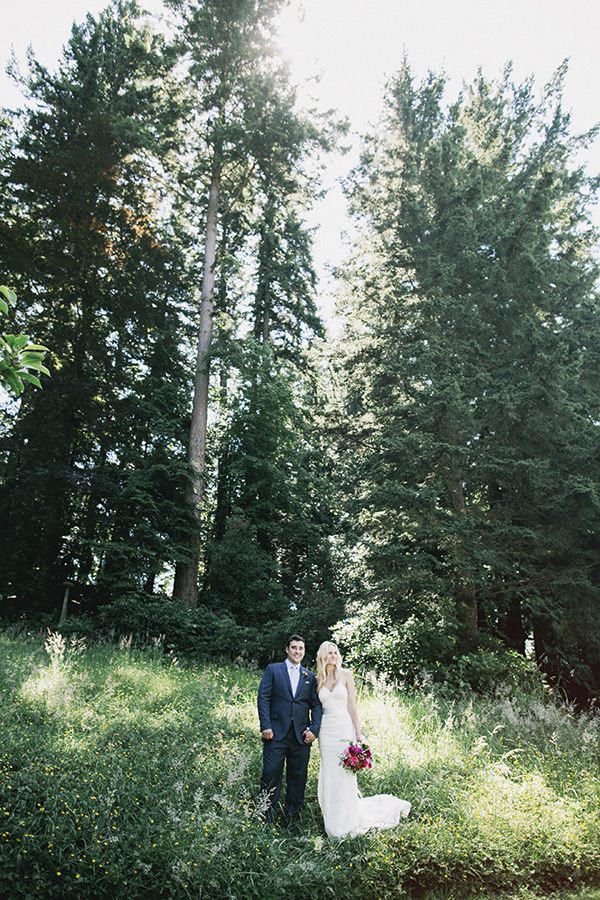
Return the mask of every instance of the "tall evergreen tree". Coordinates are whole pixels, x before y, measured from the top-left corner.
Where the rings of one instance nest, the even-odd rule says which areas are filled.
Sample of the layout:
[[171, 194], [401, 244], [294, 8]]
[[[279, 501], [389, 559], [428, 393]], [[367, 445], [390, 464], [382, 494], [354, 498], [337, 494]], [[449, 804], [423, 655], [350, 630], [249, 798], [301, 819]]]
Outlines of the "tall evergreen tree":
[[[230, 210], [243, 202], [251, 202], [257, 191], [256, 183], [261, 179], [265, 196], [273, 196], [273, 185], [277, 184], [281, 196], [294, 190], [294, 171], [309, 148], [323, 145], [326, 135], [294, 110], [295, 96], [273, 41], [276, 16], [285, 0], [169, 0], [169, 4], [180, 16], [179, 41], [187, 63], [192, 137], [184, 156], [187, 171], [180, 177], [195, 204], [195, 214], [204, 213], [203, 251], [201, 257], [202, 280], [193, 408], [187, 456], [192, 474], [188, 505], [198, 520], [198, 527], [189, 547], [189, 562], [178, 564], [173, 593], [187, 607], [195, 605], [202, 542], [201, 521], [205, 490], [208, 412], [210, 388], [210, 360], [214, 354], [213, 323], [215, 308], [215, 284], [223, 259], [216, 254]], [[271, 286], [269, 274], [263, 266], [261, 330], [271, 330], [276, 304], [271, 305]], [[294, 232], [291, 221], [288, 225], [290, 240]], [[267, 253], [265, 238], [260, 247]], [[286, 178], [287, 189], [280, 191]]]
[[[228, 266], [218, 267], [216, 288], [217, 332], [213, 351], [219, 362], [218, 425], [216, 432], [216, 487], [214, 521], [206, 553], [202, 601], [218, 609], [230, 611], [241, 625], [266, 628], [273, 635], [274, 623], [293, 617], [305, 634], [317, 627], [321, 633], [341, 612], [328, 539], [333, 522], [314, 422], [308, 387], [316, 378], [307, 351], [311, 341], [323, 332], [316, 308], [316, 281], [312, 263], [312, 235], [301, 219], [302, 203], [310, 202], [314, 184], [308, 191], [300, 171], [272, 165], [248, 186], [249, 203], [231, 222], [231, 212], [222, 224], [222, 243], [227, 235], [230, 261], [234, 233], [242, 236], [237, 273]], [[230, 327], [242, 315], [236, 338]], [[268, 644], [266, 633], [261, 643]]]
[[[54, 350], [49, 362], [52, 375], [41, 394], [26, 398], [4, 443], [0, 514], [13, 522], [15, 538], [1, 562], [2, 589], [46, 608], [56, 604], [66, 578], [82, 584], [128, 584], [131, 589], [152, 583], [157, 567], [177, 555], [177, 541], [185, 530], [184, 515], [172, 499], [183, 476], [179, 428], [187, 407], [185, 384], [178, 360], [183, 337], [177, 315], [184, 302], [180, 265], [160, 209], [162, 197], [152, 171], [158, 167], [161, 136], [158, 111], [169, 64], [163, 41], [139, 21], [136, 4], [117, 1], [98, 17], [74, 28], [59, 71], [53, 75], [32, 59], [25, 85], [30, 99], [9, 154], [3, 160], [1, 255], [23, 298], [31, 300], [28, 316], [39, 339]], [[128, 562], [127, 572], [116, 559], [120, 546]]]
[[264, 632], [266, 641], [278, 622], [294, 620], [306, 631], [318, 627], [321, 634], [343, 611], [329, 540], [336, 520], [307, 392], [292, 364], [278, 360], [272, 344], [259, 342], [250, 334], [241, 349], [236, 384], [231, 387], [231, 417], [223, 439], [227, 444], [227, 515], [209, 544], [203, 600], [207, 605], [230, 612], [238, 623]]
[[[598, 183], [572, 162], [582, 140], [571, 136], [569, 118], [560, 105], [564, 66], [539, 100], [530, 81], [515, 88], [508, 69], [500, 84], [489, 83], [481, 74], [450, 109], [443, 107], [444, 79], [433, 76], [416, 87], [406, 64], [389, 85], [385, 120], [379, 133], [368, 140], [351, 188], [354, 210], [367, 221], [365, 248], [349, 271], [349, 307], [355, 323], [346, 338], [352, 370], [347, 403], [358, 412], [361, 523], [374, 595], [395, 620], [459, 621], [462, 649], [473, 646], [480, 629], [499, 634], [506, 643], [523, 651], [525, 636], [533, 631], [540, 659], [566, 652], [560, 634], [568, 621], [595, 622], [598, 616], [597, 565], [599, 408], [595, 380], [598, 353], [589, 338], [600, 326], [593, 248], [596, 236], [589, 223], [589, 200]], [[600, 648], [590, 632], [584, 657], [600, 659]]]

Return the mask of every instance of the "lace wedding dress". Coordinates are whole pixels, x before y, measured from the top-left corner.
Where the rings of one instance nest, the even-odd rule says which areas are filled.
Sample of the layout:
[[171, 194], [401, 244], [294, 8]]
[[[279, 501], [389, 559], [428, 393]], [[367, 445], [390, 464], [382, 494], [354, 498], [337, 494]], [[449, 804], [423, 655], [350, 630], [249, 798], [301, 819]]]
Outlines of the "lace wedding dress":
[[356, 774], [347, 771], [339, 760], [349, 743], [355, 740], [354, 728], [347, 707], [347, 688], [339, 681], [331, 691], [326, 687], [321, 688], [319, 695], [323, 709], [323, 716], [319, 735], [320, 765], [318, 787], [318, 797], [323, 816], [327, 836], [338, 838], [363, 833], [372, 828], [391, 828], [410, 813], [411, 803], [390, 795], [377, 795], [363, 798], [359, 793]]

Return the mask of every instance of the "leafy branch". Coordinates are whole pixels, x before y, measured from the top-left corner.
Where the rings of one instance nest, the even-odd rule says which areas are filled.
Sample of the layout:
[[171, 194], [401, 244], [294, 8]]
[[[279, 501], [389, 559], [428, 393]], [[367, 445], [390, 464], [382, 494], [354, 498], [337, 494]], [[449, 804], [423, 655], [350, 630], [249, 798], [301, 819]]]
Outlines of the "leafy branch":
[[[50, 376], [49, 370], [43, 365], [44, 354], [49, 351], [45, 346], [29, 343], [30, 339], [28, 335], [1, 333], [0, 338], [0, 385], [17, 396], [24, 390], [24, 382], [30, 382], [40, 389], [42, 386], [38, 376], [31, 372], [39, 372]], [[0, 312], [7, 314], [10, 306], [16, 306], [16, 294], [6, 286], [0, 285]]]

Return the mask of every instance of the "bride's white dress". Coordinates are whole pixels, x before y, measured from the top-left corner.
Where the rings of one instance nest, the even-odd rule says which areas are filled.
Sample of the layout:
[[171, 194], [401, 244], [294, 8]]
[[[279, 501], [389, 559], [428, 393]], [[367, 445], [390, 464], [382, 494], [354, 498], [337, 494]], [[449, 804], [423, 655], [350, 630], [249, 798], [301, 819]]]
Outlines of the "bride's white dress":
[[346, 686], [339, 681], [331, 691], [326, 687], [321, 688], [319, 695], [323, 709], [323, 716], [319, 734], [320, 764], [318, 787], [318, 797], [323, 816], [325, 829], [328, 835], [336, 838], [361, 834], [372, 828], [391, 828], [409, 814], [411, 806], [409, 802], [388, 794], [363, 797], [359, 794], [356, 774], [348, 771], [341, 764], [340, 759], [349, 743], [355, 740], [354, 728], [347, 707], [348, 696]]

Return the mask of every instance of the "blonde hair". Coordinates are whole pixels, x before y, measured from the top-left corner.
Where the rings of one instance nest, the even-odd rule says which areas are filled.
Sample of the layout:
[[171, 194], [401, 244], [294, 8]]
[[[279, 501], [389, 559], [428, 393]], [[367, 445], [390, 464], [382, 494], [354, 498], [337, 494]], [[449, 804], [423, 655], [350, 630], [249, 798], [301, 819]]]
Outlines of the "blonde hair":
[[336, 643], [329, 641], [325, 641], [320, 646], [317, 652], [317, 689], [320, 690], [325, 683], [327, 675], [326, 668], [328, 652], [333, 647], [336, 651], [337, 657], [334, 674], [334, 685], [337, 683], [340, 677], [342, 666], [342, 658]]

